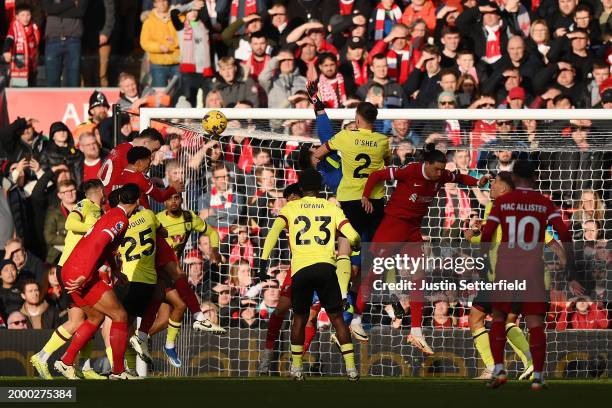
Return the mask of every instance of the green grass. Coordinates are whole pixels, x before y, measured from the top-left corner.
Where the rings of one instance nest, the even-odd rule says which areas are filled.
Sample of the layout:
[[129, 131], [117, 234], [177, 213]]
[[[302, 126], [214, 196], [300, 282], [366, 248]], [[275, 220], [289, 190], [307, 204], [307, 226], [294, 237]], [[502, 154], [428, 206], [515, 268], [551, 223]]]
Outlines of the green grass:
[[[538, 392], [529, 391], [529, 383], [512, 381], [496, 391], [487, 389], [482, 381], [464, 379], [416, 378], [365, 378], [357, 383], [349, 383], [345, 378], [312, 377], [301, 383], [297, 383], [285, 378], [152, 378], [133, 382], [85, 381], [45, 381], [29, 379], [0, 377], [0, 387], [72, 386], [77, 388], [77, 404], [50, 404], [54, 406], [103, 407], [125, 407], [210, 408], [299, 407], [318, 408], [327, 407], [342, 408], [365, 407], [381, 408], [394, 407], [477, 407], [498, 408], [507, 407], [520, 408], [527, 407], [550, 408], [588, 406], [592, 407], [607, 406], [612, 395], [612, 380], [549, 380], [549, 389]], [[1, 406], [40, 407], [48, 404], [6, 404]]]

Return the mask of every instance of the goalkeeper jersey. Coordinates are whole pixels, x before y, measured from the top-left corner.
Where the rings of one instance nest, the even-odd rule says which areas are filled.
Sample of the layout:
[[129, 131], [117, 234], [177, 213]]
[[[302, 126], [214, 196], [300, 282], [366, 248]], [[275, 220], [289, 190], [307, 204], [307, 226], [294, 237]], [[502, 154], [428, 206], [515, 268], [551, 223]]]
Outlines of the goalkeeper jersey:
[[78, 202], [71, 212], [69, 214], [66, 220], [65, 226], [67, 233], [64, 244], [64, 249], [62, 254], [58, 263], [59, 266], [63, 266], [65, 262], [78, 242], [97, 221], [102, 215], [102, 208], [92, 201], [86, 198]]

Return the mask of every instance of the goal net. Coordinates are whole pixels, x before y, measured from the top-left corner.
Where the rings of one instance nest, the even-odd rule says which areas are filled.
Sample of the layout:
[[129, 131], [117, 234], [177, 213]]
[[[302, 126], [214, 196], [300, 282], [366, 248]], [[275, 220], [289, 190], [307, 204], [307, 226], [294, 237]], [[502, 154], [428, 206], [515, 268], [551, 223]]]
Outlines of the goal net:
[[[297, 181], [299, 149], [304, 145], [315, 146], [319, 144], [314, 113], [310, 110], [222, 109], [230, 121], [227, 130], [219, 137], [210, 137], [202, 131], [201, 121], [206, 109], [143, 109], [140, 113], [141, 130], [150, 125], [164, 129], [169, 144], [156, 157], [151, 174], [162, 178], [182, 178], [186, 185], [183, 208], [192, 210], [220, 232], [222, 265], [209, 264], [210, 247], [207, 238], [192, 234], [181, 260], [190, 282], [202, 300], [202, 311], [229, 331], [223, 337], [193, 333], [185, 323], [177, 343], [183, 366], [180, 370], [168, 365], [161, 351], [166, 337], [163, 332], [153, 338], [154, 365], [150, 375], [182, 375], [255, 376], [260, 353], [264, 348], [268, 320], [278, 301], [278, 287], [289, 267], [290, 251], [284, 234], [273, 252], [270, 272], [277, 281], [261, 285], [255, 273], [266, 235], [285, 200], [281, 197], [284, 187]], [[415, 160], [424, 142], [432, 142], [449, 156], [447, 168], [477, 177], [510, 169], [517, 157], [528, 157], [539, 162], [539, 189], [555, 202], [574, 237], [579, 278], [586, 292], [584, 297], [574, 298], [569, 291], [558, 258], [547, 248], [544, 253], [550, 310], [546, 316], [548, 341], [546, 375], [554, 377], [597, 377], [607, 375], [612, 344], [610, 291], [612, 186], [610, 180], [612, 152], [610, 115], [602, 110], [391, 110], [380, 110], [376, 130], [389, 136], [393, 153], [392, 166], [402, 166]], [[362, 375], [383, 376], [477, 376], [484, 366], [474, 346], [467, 318], [475, 292], [448, 290], [426, 292], [423, 333], [436, 354], [428, 357], [405, 341], [410, 329], [410, 310], [402, 321], [393, 320], [388, 297], [384, 293], [370, 298], [362, 321], [371, 336], [367, 344], [356, 343], [356, 360]], [[481, 218], [489, 198], [488, 187], [480, 189], [447, 184], [433, 201], [421, 232], [430, 247], [449, 258], [479, 249], [464, 238], [464, 231]], [[316, 336], [304, 360], [310, 375], [340, 375], [343, 371], [342, 358], [330, 341], [331, 327], [324, 311], [319, 312]], [[277, 346], [271, 374], [282, 375], [288, 372], [290, 357], [287, 315]], [[354, 120], [354, 110], [328, 110], [335, 133]], [[511, 375], [519, 375], [524, 368], [520, 356], [507, 344], [506, 357]], [[387, 198], [395, 186], [386, 185]], [[522, 319], [518, 326], [527, 333]], [[333, 198], [328, 188], [325, 196]]]

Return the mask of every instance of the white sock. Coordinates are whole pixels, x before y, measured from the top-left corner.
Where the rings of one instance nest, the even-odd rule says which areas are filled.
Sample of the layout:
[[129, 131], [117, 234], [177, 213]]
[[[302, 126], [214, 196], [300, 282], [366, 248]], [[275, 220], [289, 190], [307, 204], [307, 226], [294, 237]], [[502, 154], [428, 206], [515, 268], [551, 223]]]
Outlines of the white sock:
[[410, 334], [416, 337], [423, 337], [422, 330], [422, 328], [420, 327], [411, 327]]
[[532, 360], [532, 356], [530, 352], [531, 351], [527, 351], [526, 353], [525, 351], [525, 355], [527, 359], [527, 360], [531, 361]]
[[494, 372], [496, 375], [500, 373], [501, 371], [505, 369], [504, 364], [495, 364], [494, 371]]
[[194, 319], [198, 321], [202, 321], [206, 319], [201, 311], [198, 312], [194, 314]]
[[175, 348], [175, 344], [167, 341], [166, 340], [165, 347], [171, 349]]
[[92, 369], [91, 365], [90, 364], [90, 359], [86, 359], [82, 367], [82, 371], [87, 371]]
[[359, 314], [354, 314], [351, 323], [351, 325], [356, 324], [361, 324], [361, 315]]
[[490, 366], [486, 366], [486, 370], [491, 371], [489, 372], [493, 372], [495, 367], [496, 366], [492, 365]]
[[147, 341], [148, 339], [148, 334], [144, 332], [140, 331], [137, 332], [138, 338], [142, 341]]
[[543, 377], [542, 372], [535, 372], [533, 373], [534, 375], [534, 379], [537, 380], [543, 380]]
[[37, 354], [41, 361], [46, 363], [50, 357], [50, 354], [46, 353], [44, 350], [40, 350]]

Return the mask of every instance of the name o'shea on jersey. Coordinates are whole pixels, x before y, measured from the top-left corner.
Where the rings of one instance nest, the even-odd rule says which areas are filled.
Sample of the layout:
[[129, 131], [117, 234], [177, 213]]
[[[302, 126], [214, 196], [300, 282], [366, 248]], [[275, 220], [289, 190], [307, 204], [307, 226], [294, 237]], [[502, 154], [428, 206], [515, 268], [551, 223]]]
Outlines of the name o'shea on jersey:
[[155, 267], [155, 258], [156, 248], [155, 243], [157, 235], [157, 231], [161, 225], [154, 212], [146, 208], [135, 213], [130, 217], [127, 231], [119, 250], [122, 262], [122, 271], [128, 278], [129, 282], [138, 282], [150, 284], [157, 284], [157, 273]]
[[305, 197], [298, 200], [292, 201], [282, 208], [266, 238], [262, 254], [262, 260], [268, 260], [271, 252], [275, 246], [281, 232], [286, 229], [288, 233], [292, 255], [291, 270], [293, 274], [306, 267], [318, 263], [336, 264], [336, 239], [338, 231], [347, 238], [354, 247], [359, 245], [359, 236], [346, 218], [342, 210], [335, 205], [321, 198], [311, 197]]
[[66, 260], [71, 253], [78, 242], [83, 236], [99, 220], [102, 215], [102, 208], [89, 199], [83, 199], [77, 203], [66, 219], [65, 228], [68, 231], [65, 239], [63, 252], [58, 263], [59, 266], [63, 266]]
[[[339, 152], [341, 156], [342, 168], [342, 178], [338, 187], [337, 197], [339, 201], [345, 201], [360, 200], [369, 175], [375, 171], [383, 168], [391, 155], [389, 145], [388, 138], [382, 134], [365, 129], [358, 129], [354, 131], [344, 130], [338, 133], [325, 143], [326, 149]], [[369, 195], [370, 198], [377, 199], [384, 197], [384, 186], [375, 186]]]

